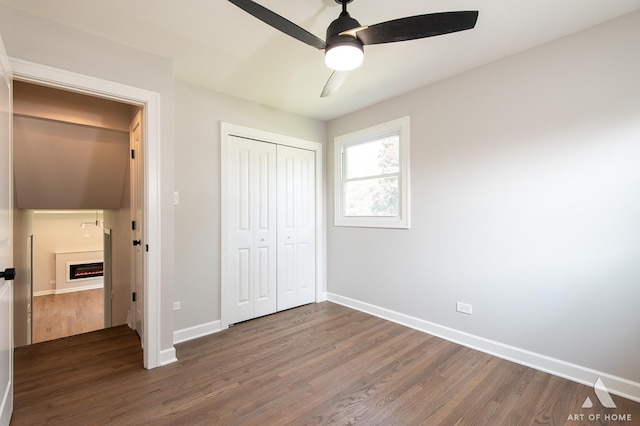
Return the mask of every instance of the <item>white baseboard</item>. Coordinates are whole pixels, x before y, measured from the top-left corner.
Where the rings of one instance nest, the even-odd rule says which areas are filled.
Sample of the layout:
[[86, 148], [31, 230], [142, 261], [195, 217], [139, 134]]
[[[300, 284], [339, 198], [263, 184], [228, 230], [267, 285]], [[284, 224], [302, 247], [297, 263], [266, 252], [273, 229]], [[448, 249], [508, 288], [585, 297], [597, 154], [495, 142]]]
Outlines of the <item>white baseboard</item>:
[[554, 375], [592, 387], [598, 377], [602, 378], [608, 392], [640, 403], [640, 383], [571, 363], [477, 336], [417, 318], [336, 294], [328, 293], [328, 300], [335, 303], [379, 317], [450, 341], [504, 359]]
[[61, 294], [79, 291], [91, 290], [96, 289], [103, 288], [103, 284], [94, 284], [64, 289], [52, 289], [33, 292], [33, 296], [35, 297], [56, 294]]
[[61, 294], [74, 292], [81, 291], [90, 290], [103, 288], [103, 284], [101, 283], [99, 284], [92, 284], [83, 286], [79, 286], [70, 288], [62, 289], [57, 289], [55, 290], [55, 294]]
[[219, 320], [206, 323], [183, 329], [174, 331], [173, 336], [173, 343], [175, 344], [184, 342], [208, 335], [216, 333], [221, 331], [221, 323]]
[[159, 358], [159, 362], [160, 366], [164, 366], [178, 361], [176, 356], [176, 352], [174, 347], [169, 348], [171, 349], [162, 350], [160, 351]]

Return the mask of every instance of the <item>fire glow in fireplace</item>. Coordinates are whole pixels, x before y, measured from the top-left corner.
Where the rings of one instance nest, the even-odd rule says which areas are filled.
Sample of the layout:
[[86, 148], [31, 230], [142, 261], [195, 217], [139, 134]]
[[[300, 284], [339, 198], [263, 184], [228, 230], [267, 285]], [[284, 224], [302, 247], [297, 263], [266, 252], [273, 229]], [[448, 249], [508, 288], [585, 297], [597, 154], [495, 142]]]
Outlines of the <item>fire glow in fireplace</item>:
[[77, 280], [100, 277], [104, 276], [103, 262], [92, 262], [90, 263], [79, 263], [75, 264], [69, 263], [69, 269], [68, 274], [69, 280]]

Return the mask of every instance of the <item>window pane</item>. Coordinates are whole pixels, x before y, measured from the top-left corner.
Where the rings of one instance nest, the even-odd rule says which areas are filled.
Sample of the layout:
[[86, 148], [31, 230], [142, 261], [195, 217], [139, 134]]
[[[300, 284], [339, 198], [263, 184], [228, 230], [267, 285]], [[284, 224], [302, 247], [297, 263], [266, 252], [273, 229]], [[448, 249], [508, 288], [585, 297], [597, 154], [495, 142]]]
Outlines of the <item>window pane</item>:
[[395, 135], [389, 137], [346, 147], [344, 151], [345, 157], [345, 175], [346, 179], [365, 177], [399, 172], [399, 136]]
[[378, 178], [347, 182], [344, 187], [345, 207], [344, 216], [363, 216], [394, 217], [399, 215], [399, 188], [398, 177], [392, 177]]

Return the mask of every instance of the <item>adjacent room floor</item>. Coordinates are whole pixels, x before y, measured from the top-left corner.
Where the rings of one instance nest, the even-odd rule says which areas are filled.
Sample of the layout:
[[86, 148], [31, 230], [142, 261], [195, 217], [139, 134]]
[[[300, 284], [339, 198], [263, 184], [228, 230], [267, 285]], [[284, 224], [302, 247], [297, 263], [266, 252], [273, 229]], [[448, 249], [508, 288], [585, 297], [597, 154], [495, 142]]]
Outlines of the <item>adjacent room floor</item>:
[[104, 325], [104, 305], [103, 296], [104, 292], [102, 288], [97, 289], [33, 297], [33, 329], [32, 342], [36, 343], [65, 337], [102, 329]]

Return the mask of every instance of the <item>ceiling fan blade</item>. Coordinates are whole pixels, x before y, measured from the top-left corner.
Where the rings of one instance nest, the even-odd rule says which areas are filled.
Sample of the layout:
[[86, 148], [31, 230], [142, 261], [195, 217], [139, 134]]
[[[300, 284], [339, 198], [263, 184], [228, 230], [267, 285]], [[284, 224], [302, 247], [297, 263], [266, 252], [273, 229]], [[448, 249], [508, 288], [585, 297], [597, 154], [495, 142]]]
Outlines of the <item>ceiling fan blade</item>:
[[366, 45], [387, 43], [403, 41], [423, 38], [461, 31], [473, 28], [475, 26], [478, 16], [478, 11], [459, 11], [455, 12], [446, 12], [420, 15], [411, 17], [402, 18], [373, 25], [361, 30], [357, 31], [357, 37]]
[[262, 21], [276, 29], [296, 39], [321, 50], [326, 49], [326, 43], [321, 39], [295, 24], [288, 20], [255, 2], [250, 0], [229, 0], [230, 2]]
[[349, 75], [349, 71], [334, 71], [331, 75], [324, 88], [321, 94], [321, 97], [326, 97], [330, 96], [336, 92], [343, 84], [347, 79]]

